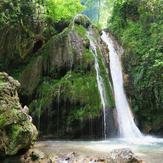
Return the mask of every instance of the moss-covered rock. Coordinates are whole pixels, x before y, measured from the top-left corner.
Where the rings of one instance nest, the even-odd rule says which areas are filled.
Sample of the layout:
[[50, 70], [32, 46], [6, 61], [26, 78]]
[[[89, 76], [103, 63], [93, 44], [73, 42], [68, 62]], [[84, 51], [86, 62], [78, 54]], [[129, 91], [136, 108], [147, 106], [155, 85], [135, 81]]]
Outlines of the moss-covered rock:
[[[88, 130], [87, 134], [89, 134], [89, 127], [93, 125], [87, 124], [93, 122], [94, 124], [98, 123], [100, 127], [98, 132], [102, 134], [102, 107], [96, 79], [95, 63], [95, 59], [90, 47], [90, 41], [88, 37], [88, 26], [90, 22], [88, 18], [82, 15], [77, 15], [73, 21], [73, 27], [72, 23], [60, 33], [51, 38], [32, 58], [21, 74], [20, 76], [21, 88], [21, 99], [24, 104], [28, 104], [30, 107], [30, 111], [34, 119], [34, 123], [37, 124], [39, 130], [44, 134], [51, 134], [61, 138], [62, 136], [70, 134], [74, 136], [78, 131], [82, 132], [83, 129]], [[105, 84], [106, 94], [108, 100], [107, 109], [114, 108], [114, 101], [109, 82], [109, 76], [105, 68], [105, 64], [103, 58], [103, 53], [100, 48], [101, 45], [100, 40], [100, 36], [98, 31], [95, 27], [91, 28], [94, 32], [98, 54], [98, 58], [100, 67], [100, 72]], [[82, 121], [84, 126], [78, 127]], [[98, 135], [94, 131], [93, 135]]]
[[15, 154], [20, 150], [29, 148], [31, 144], [33, 144], [36, 139], [37, 135], [37, 131], [35, 127], [32, 123], [31, 121], [31, 117], [27, 114], [27, 107], [22, 108], [20, 104], [19, 99], [17, 92], [18, 87], [20, 87], [20, 83], [9, 76], [5, 73], [0, 73], [0, 156], [10, 155], [14, 155]]
[[30, 63], [25, 69], [21, 75], [20, 81], [22, 89], [23, 90], [25, 90], [25, 92], [28, 96], [32, 96], [37, 87], [39, 83], [43, 72], [42, 73], [43, 61], [43, 57], [41, 56], [39, 56], [33, 60], [34, 61]]
[[80, 14], [78, 14], [74, 19], [74, 23], [78, 25], [82, 25], [83, 27], [88, 28], [91, 24], [91, 23], [88, 17], [84, 15]]

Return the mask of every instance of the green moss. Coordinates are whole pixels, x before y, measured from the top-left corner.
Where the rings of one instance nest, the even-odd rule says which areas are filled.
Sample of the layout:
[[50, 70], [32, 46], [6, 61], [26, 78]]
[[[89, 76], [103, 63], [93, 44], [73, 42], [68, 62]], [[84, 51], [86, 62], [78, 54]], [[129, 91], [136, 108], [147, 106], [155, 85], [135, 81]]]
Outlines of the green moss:
[[101, 109], [102, 108], [100, 99], [97, 85], [95, 72], [91, 72], [86, 74], [82, 73], [69, 71], [66, 75], [59, 80], [51, 80], [50, 82], [46, 82], [44, 81], [39, 87], [37, 92], [37, 96], [38, 98], [34, 100], [33, 101], [30, 106], [33, 115], [40, 116], [48, 105], [54, 101], [55, 103], [58, 99], [58, 94], [60, 98], [60, 100], [63, 103], [69, 102], [71, 105], [71, 109], [66, 118], [66, 122], [69, 123], [76, 119], [83, 119], [91, 117], [96, 117], [100, 115]]
[[28, 148], [30, 145], [35, 139], [37, 135], [37, 131], [36, 129], [31, 122], [29, 117], [24, 111], [19, 102], [19, 99], [17, 95], [17, 88], [19, 85], [18, 81], [15, 80], [7, 74], [5, 73], [0, 73], [0, 128], [1, 136], [0, 151], [1, 149], [0, 155], [13, 155], [17, 153], [20, 149]]
[[76, 64], [74, 70], [77, 72], [89, 73], [90, 71], [94, 71], [94, 57], [92, 53], [91, 53], [89, 49], [84, 49], [84, 51], [81, 59], [81, 63], [77, 65]]
[[[17, 148], [13, 148], [15, 147], [19, 144], [21, 144], [23, 149], [24, 146], [24, 148], [26, 147], [27, 149], [27, 144], [28, 144], [31, 138], [30, 135], [29, 130], [30, 132], [30, 129], [27, 131], [25, 126], [23, 128], [21, 124], [13, 124], [9, 126], [7, 126], [6, 131], [7, 134], [10, 140], [11, 140], [9, 144], [8, 143], [8, 148], [6, 152], [8, 154], [15, 154], [17, 152]], [[27, 126], [30, 124], [26, 123], [25, 125]]]
[[4, 112], [2, 111], [4, 110], [0, 109], [2, 112], [0, 115], [0, 128], [2, 128], [6, 126], [7, 125], [18, 122], [19, 121], [18, 114], [17, 116], [18, 111], [16, 110], [15, 109]]
[[[113, 108], [115, 107], [115, 103], [114, 101], [112, 89], [108, 78], [110, 76], [107, 73], [104, 63], [101, 53], [99, 49], [97, 49], [98, 53], [98, 58], [100, 69], [101, 74], [104, 81], [105, 88], [106, 92], [106, 97], [108, 100], [108, 102], [107, 107], [109, 108]], [[85, 49], [84, 52], [84, 54], [82, 58], [83, 59], [83, 63], [82, 68], [87, 68], [87, 70], [90, 65], [91, 69], [93, 65], [94, 67], [94, 58], [91, 52], [89, 51], [91, 50]], [[87, 40], [88, 39], [87, 36], [86, 29], [81, 25], [77, 25], [76, 24], [75, 29], [78, 33], [81, 38], [83, 38], [83, 40]], [[95, 35], [97, 35], [96, 38], [99, 35], [97, 30], [95, 28], [94, 32], [95, 30]]]
[[[57, 98], [58, 93], [58, 89], [60, 89], [60, 98], [64, 101], [69, 101], [73, 106], [74, 104], [74, 108], [70, 114], [72, 117], [72, 114], [75, 119], [86, 118], [87, 118], [90, 116], [94, 117], [99, 115], [100, 110], [101, 108], [101, 104], [98, 90], [95, 73], [92, 73], [84, 74], [72, 72], [70, 71], [62, 78], [60, 82], [58, 82], [54, 88], [54, 97]], [[76, 109], [75, 107], [76, 105]]]
[[54, 89], [54, 97], [56, 94], [56, 89], [57, 91], [59, 86], [60, 87], [61, 93], [64, 99], [69, 99], [69, 101], [74, 102], [80, 102], [81, 106], [83, 104], [89, 104], [95, 106], [99, 106], [99, 96], [97, 87], [96, 78], [95, 74], [90, 72], [91, 73], [85, 74], [72, 72], [70, 71], [57, 83]]
[[77, 32], [81, 38], [86, 37], [86, 29], [81, 25], [75, 25], [75, 31], [77, 31]]
[[[37, 88], [36, 99], [33, 100], [30, 106], [33, 115], [40, 116], [48, 106], [52, 103], [57, 103], [59, 97], [62, 104], [70, 103], [71, 108], [68, 114], [67, 118], [69, 122], [75, 119], [79, 119], [92, 117], [96, 117], [100, 115], [102, 107], [97, 84], [95, 68], [94, 67], [94, 57], [90, 50], [84, 47], [81, 59], [79, 64], [74, 65], [73, 71], [68, 71], [64, 76], [56, 80], [52, 79], [43, 79], [41, 85]], [[106, 71], [104, 63], [103, 63], [101, 54], [99, 54], [99, 62], [102, 76], [104, 80], [106, 92], [107, 100], [108, 98], [108, 103], [107, 108], [114, 108], [114, 101], [111, 88], [108, 79], [108, 75]], [[75, 30], [79, 35], [83, 39], [88, 39], [87, 36], [86, 29], [81, 25], [75, 25]], [[54, 37], [53, 40], [57, 44], [62, 43], [64, 39], [67, 35], [69, 31], [68, 27], [67, 29], [60, 34]], [[73, 56], [73, 50], [70, 44], [68, 49], [71, 51]], [[57, 66], [52, 72], [58, 73], [57, 69], [59, 69]]]
[[83, 45], [86, 46], [84, 47], [88, 49], [89, 45], [89, 40], [87, 36], [87, 30], [81, 25], [75, 25], [75, 30], [78, 34], [81, 39], [82, 39], [83, 43]]
[[88, 27], [91, 23], [89, 19], [86, 15], [78, 14], [75, 18], [73, 23], [80, 25], [81, 25], [86, 28], [88, 28]]
[[11, 110], [8, 110], [4, 112], [3, 111], [0, 107], [0, 111], [2, 112], [0, 115], [0, 128], [4, 128], [6, 126], [11, 124], [20, 122], [28, 120], [27, 119], [27, 115], [24, 113], [18, 110], [13, 107], [12, 106]]
[[97, 49], [98, 56], [98, 60], [100, 69], [100, 73], [103, 79], [104, 84], [105, 88], [106, 97], [108, 101], [107, 106], [109, 108], [115, 108], [115, 103], [113, 93], [109, 79], [109, 76], [107, 72], [106, 67], [104, 63], [103, 58], [99, 49]]
[[48, 106], [51, 103], [53, 94], [52, 90], [55, 85], [58, 81], [59, 80], [52, 80], [46, 81], [48, 80], [43, 80], [43, 81], [39, 86], [36, 93], [37, 98], [32, 101], [30, 105], [30, 112], [31, 112], [33, 116], [40, 116], [43, 112]]
[[56, 34], [53, 38], [53, 41], [57, 42], [60, 41], [58, 42], [62, 44], [62, 39], [66, 37], [67, 37], [68, 33], [70, 32], [71, 28], [67, 27], [68, 28], [65, 28], [62, 32], [57, 35]]
[[17, 138], [19, 135], [22, 129], [20, 126], [21, 125], [16, 124], [12, 124], [14, 125], [11, 125], [10, 131], [8, 130], [10, 138], [15, 142], [17, 139]]
[[91, 53], [89, 49], [85, 49], [82, 59], [83, 59], [83, 63], [87, 64], [86, 65], [94, 63], [94, 57], [92, 53]]

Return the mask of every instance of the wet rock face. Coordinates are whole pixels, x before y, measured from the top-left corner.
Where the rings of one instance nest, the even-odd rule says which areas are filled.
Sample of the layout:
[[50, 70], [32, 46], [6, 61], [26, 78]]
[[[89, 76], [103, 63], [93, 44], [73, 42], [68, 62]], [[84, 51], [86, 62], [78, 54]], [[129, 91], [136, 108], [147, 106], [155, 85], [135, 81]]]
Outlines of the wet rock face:
[[37, 135], [37, 131], [35, 126], [31, 123], [32, 118], [27, 114], [28, 110], [29, 109], [25, 106], [23, 109], [19, 101], [17, 90], [20, 85], [20, 83], [12, 78], [12, 77], [8, 76], [8, 74], [0, 72], [0, 156], [10, 155], [14, 155], [15, 154], [20, 150], [29, 148], [31, 144], [33, 144], [34, 140], [36, 140]]

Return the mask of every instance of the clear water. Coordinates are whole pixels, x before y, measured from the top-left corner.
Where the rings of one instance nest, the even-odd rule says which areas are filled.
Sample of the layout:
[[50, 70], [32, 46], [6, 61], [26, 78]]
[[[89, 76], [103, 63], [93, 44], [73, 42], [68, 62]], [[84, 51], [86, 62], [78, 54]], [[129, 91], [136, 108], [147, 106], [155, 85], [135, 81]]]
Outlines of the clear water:
[[110, 63], [110, 67], [113, 84], [114, 90], [115, 99], [117, 114], [117, 118], [119, 129], [120, 137], [129, 139], [135, 141], [135, 139], [139, 138], [143, 138], [143, 136], [140, 131], [136, 125], [134, 121], [134, 118], [130, 109], [124, 89], [123, 84], [123, 79], [122, 68], [121, 64], [120, 55], [122, 55], [123, 51], [123, 50], [116, 51], [118, 50], [115, 47], [115, 43], [108, 34], [108, 36], [103, 30], [103, 33], [101, 37], [108, 47], [109, 51]]
[[38, 148], [47, 154], [49, 154], [54, 153], [59, 155], [61, 154], [65, 154], [73, 152], [77, 152], [80, 155], [84, 156], [104, 157], [108, 155], [108, 153], [114, 149], [129, 148], [141, 159], [148, 163], [162, 163], [163, 157], [163, 139], [148, 137], [149, 140], [150, 138], [150, 144], [148, 141], [148, 143], [142, 139], [136, 139], [138, 140], [134, 142], [136, 143], [130, 142], [126, 141], [128, 140], [122, 139], [112, 139], [101, 141], [44, 141], [38, 142], [35, 146], [35, 148]]

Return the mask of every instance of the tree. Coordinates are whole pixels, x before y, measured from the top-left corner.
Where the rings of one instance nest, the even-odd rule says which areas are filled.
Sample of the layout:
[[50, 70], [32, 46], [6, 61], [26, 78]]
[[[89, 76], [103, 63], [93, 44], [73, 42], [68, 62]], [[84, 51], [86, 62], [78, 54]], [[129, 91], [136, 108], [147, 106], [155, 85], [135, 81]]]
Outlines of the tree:
[[57, 22], [58, 22], [62, 20], [69, 20], [83, 9], [83, 6], [80, 4], [80, 0], [76, 0], [74, 4], [74, 0], [46, 0], [45, 4], [47, 17]]
[[114, 7], [112, 17], [108, 25], [109, 29], [110, 29], [125, 48], [124, 60], [124, 67], [125, 71], [129, 74], [129, 79], [130, 87], [128, 84], [127, 88], [129, 97], [132, 99], [132, 104], [134, 109], [137, 113], [140, 120], [142, 124], [145, 124], [155, 129], [159, 125], [161, 129], [162, 119], [162, 112], [163, 86], [162, 87], [163, 77], [161, 73], [163, 71], [163, 39], [163, 27], [162, 23], [163, 17], [163, 13], [161, 0], [141, 0], [143, 1], [135, 0], [125, 0], [121, 1], [117, 0], [114, 3]]

